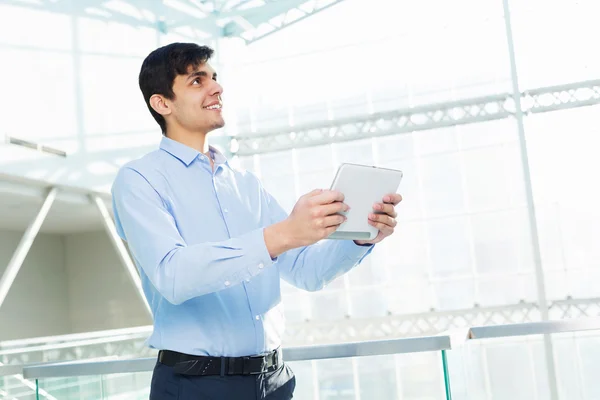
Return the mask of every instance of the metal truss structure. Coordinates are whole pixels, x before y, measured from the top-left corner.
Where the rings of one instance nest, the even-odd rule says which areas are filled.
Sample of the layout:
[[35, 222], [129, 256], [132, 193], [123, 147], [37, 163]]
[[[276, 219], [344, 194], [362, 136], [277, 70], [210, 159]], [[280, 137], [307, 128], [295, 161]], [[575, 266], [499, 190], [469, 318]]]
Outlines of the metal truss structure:
[[40, 0], [36, 1], [24, 0], [0, 0], [0, 5], [4, 4], [110, 22], [115, 22], [137, 27], [153, 28], [162, 33], [174, 31], [181, 35], [202, 38], [241, 37], [248, 43], [251, 43], [337, 4], [344, 0], [164, 0], [160, 1], [130, 0], [117, 1], [99, 0]]
[[[242, 156], [273, 152], [332, 143], [446, 127], [514, 117], [516, 113], [515, 102], [512, 93], [507, 93], [436, 104], [372, 114], [359, 117], [321, 122], [303, 126], [291, 127], [258, 135], [240, 135], [235, 138], [238, 150], [236, 154]], [[525, 115], [573, 108], [591, 105], [600, 104], [600, 79], [557, 86], [545, 87], [521, 92], [521, 105]]]
[[[428, 313], [405, 315], [390, 315], [378, 318], [358, 319], [349, 318], [345, 320], [330, 322], [308, 321], [304, 323], [288, 325], [286, 332], [286, 344], [291, 346], [313, 344], [366, 341], [399, 337], [412, 337], [438, 334], [445, 331], [473, 326], [480, 326], [517, 323], [538, 321], [542, 320], [538, 303], [521, 302], [513, 305], [490, 307], [482, 307], [476, 306], [470, 309], [447, 311], [435, 311]], [[567, 298], [549, 303], [549, 312], [551, 320], [578, 318], [600, 315], [600, 298], [578, 299]]]

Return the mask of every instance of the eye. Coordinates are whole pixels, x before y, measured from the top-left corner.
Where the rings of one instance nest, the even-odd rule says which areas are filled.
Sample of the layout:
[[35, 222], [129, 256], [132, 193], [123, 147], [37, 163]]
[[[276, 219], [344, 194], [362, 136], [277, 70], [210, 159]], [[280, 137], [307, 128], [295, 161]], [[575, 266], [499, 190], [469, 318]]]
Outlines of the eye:
[[201, 79], [197, 78], [192, 81], [193, 86], [194, 84], [198, 85], [200, 84], [200, 80]]

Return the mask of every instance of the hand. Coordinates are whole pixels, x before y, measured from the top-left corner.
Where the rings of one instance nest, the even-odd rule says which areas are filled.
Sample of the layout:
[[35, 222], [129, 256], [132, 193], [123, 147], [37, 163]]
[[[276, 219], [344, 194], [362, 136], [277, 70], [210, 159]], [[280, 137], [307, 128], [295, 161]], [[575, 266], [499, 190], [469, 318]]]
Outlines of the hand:
[[398, 194], [394, 193], [384, 196], [383, 203], [376, 203], [372, 206], [375, 213], [369, 214], [369, 224], [379, 229], [379, 233], [373, 240], [367, 241], [363, 241], [355, 240], [354, 242], [359, 245], [372, 244], [378, 243], [393, 233], [397, 223], [396, 219], [397, 215], [395, 208], [402, 200], [402, 196]]
[[306, 194], [299, 199], [294, 207], [287, 220], [288, 224], [288, 233], [292, 239], [292, 243], [298, 247], [312, 244], [331, 235], [342, 223], [346, 221], [346, 217], [337, 213], [349, 211], [349, 206], [344, 203], [344, 195], [338, 191], [324, 190], [319, 189]]
[[344, 195], [338, 191], [324, 190], [318, 189], [304, 195], [298, 200], [288, 218], [281, 222], [265, 229], [265, 240], [270, 254], [272, 258], [290, 249], [310, 245], [330, 236], [342, 223], [346, 221], [346, 217], [337, 213], [349, 211], [349, 206], [344, 203]]

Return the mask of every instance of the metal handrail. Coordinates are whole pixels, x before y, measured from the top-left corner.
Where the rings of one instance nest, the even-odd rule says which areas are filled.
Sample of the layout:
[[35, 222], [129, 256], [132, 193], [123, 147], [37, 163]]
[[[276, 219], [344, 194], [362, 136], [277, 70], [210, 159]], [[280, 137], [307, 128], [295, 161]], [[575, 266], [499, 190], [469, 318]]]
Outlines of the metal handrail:
[[[407, 338], [327, 345], [307, 346], [284, 348], [282, 352], [285, 361], [303, 361], [321, 359], [380, 355], [449, 350], [459, 348], [468, 341], [494, 338], [537, 335], [600, 330], [600, 317], [589, 317], [581, 319], [536, 322], [487, 326], [476, 326], [469, 328], [447, 332], [434, 336]], [[119, 373], [146, 372], [152, 370], [156, 363], [156, 357], [96, 362], [90, 362], [86, 360], [38, 365], [25, 365], [22, 370], [23, 377], [30, 379], [90, 375], [101, 375]]]
[[564, 320], [546, 321], [527, 323], [520, 323], [491, 326], [479, 326], [471, 327], [469, 331], [469, 339], [479, 339], [520, 336], [550, 334], [596, 330], [600, 330], [600, 317], [587, 317], [587, 318]]
[[90, 362], [104, 361], [115, 360], [119, 360], [119, 357], [115, 355], [110, 356], [89, 358], [82, 360], [49, 361], [43, 362], [39, 362], [24, 364], [4, 364], [0, 363], [0, 377], [10, 376], [15, 375], [21, 375], [24, 368], [33, 366], [54, 365], [59, 365], [63, 363]]

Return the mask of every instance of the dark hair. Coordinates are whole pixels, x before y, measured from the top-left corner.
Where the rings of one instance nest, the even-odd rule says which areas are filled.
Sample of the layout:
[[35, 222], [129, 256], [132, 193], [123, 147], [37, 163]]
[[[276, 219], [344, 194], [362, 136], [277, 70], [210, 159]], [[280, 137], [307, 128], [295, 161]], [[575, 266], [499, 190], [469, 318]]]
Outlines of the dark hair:
[[175, 79], [177, 75], [186, 74], [190, 66], [196, 68], [201, 64], [207, 62], [211, 57], [214, 50], [206, 46], [201, 46], [194, 43], [173, 43], [157, 49], [150, 53], [143, 62], [139, 76], [139, 86], [143, 94], [144, 99], [149, 110], [156, 121], [160, 125], [163, 135], [166, 135], [166, 122], [164, 118], [152, 108], [149, 101], [152, 95], [159, 94], [164, 96], [169, 99], [174, 99], [175, 95], [172, 88]]

